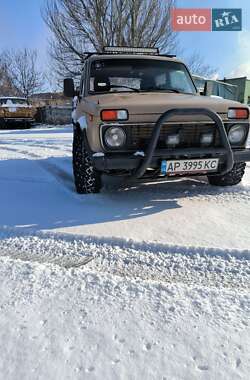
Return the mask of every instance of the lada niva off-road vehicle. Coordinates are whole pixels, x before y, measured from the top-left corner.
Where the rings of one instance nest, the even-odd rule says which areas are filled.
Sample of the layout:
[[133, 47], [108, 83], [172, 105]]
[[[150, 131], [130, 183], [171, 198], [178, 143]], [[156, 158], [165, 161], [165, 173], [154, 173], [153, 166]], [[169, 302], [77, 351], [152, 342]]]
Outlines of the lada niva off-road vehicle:
[[84, 63], [79, 91], [75, 91], [73, 80], [68, 78], [64, 82], [64, 92], [67, 97], [74, 97], [73, 124], [74, 128], [73, 149], [73, 166], [76, 189], [78, 193], [92, 193], [99, 192], [102, 186], [102, 174], [139, 178], [159, 178], [165, 176], [183, 176], [206, 175], [210, 184], [219, 186], [234, 185], [240, 182], [244, 173], [245, 162], [250, 160], [250, 150], [247, 144], [249, 129], [249, 107], [234, 101], [200, 95], [186, 66], [174, 56], [160, 55], [156, 49], [122, 48], [108, 48], [104, 49], [103, 53], [89, 53]]
[[22, 127], [27, 128], [31, 126], [34, 121], [34, 117], [36, 112], [36, 110], [33, 106], [29, 104], [26, 98], [12, 97], [0, 97], [0, 128], [15, 127]]

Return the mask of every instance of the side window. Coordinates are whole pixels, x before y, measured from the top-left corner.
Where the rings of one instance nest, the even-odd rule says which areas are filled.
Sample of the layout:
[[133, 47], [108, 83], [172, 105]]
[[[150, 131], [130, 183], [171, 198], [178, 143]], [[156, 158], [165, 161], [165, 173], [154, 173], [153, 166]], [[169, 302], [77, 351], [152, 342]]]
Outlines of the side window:
[[180, 70], [176, 70], [174, 71], [170, 71], [169, 75], [171, 86], [171, 88], [175, 88], [183, 92], [192, 92], [191, 84], [188, 82], [187, 77], [184, 71]]

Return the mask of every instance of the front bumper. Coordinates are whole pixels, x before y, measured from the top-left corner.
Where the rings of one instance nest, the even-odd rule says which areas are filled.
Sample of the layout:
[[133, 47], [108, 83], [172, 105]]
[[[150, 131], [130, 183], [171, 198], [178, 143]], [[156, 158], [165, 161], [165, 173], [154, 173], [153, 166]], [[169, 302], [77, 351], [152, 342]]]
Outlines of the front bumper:
[[14, 117], [12, 118], [0, 118], [0, 128], [4, 129], [7, 128], [17, 128], [30, 126], [33, 123], [35, 123], [35, 119], [31, 117], [29, 118], [19, 117]]
[[14, 118], [3, 118], [3, 120], [4, 122], [9, 124], [14, 123], [23, 123], [28, 122], [26, 123], [31, 123], [35, 122], [35, 119], [33, 118], [27, 118], [21, 117], [23, 118], [18, 118], [12, 117]]
[[[228, 139], [224, 124], [219, 115], [210, 109], [200, 108], [184, 108], [180, 109], [172, 109], [165, 112], [158, 120], [153, 129], [151, 137], [145, 153], [144, 157], [130, 156], [126, 155], [116, 156], [114, 153], [111, 157], [110, 154], [103, 157], [93, 157], [96, 169], [101, 171], [120, 170], [125, 170], [131, 172], [132, 177], [137, 178], [142, 178], [149, 168], [155, 169], [160, 168], [160, 164], [162, 160], [178, 159], [179, 160], [183, 159], [202, 158], [219, 158], [219, 166], [217, 175], [221, 175], [225, 174], [231, 170], [235, 162], [250, 161], [250, 150], [248, 149], [233, 151]], [[163, 149], [157, 150], [157, 145], [159, 138], [161, 129], [163, 125], [167, 120], [176, 115], [186, 115], [190, 116], [197, 115], [205, 115], [211, 119], [214, 123], [219, 132], [221, 147], [205, 148], [185, 148]]]
[[[225, 154], [221, 152], [220, 148], [216, 149], [189, 149], [185, 151], [185, 149], [176, 149], [170, 152], [168, 149], [164, 150], [156, 151], [152, 159], [149, 167], [155, 169], [159, 168], [162, 160], [184, 159], [205, 158], [213, 157], [214, 158], [219, 158], [222, 166], [227, 158]], [[144, 158], [136, 156], [130, 154], [113, 154], [107, 154], [102, 157], [93, 157], [94, 166], [97, 170], [106, 172], [116, 170], [120, 170], [133, 171], [138, 168]], [[250, 161], [250, 149], [245, 149], [243, 150], [233, 151], [233, 156], [234, 162], [245, 162]]]

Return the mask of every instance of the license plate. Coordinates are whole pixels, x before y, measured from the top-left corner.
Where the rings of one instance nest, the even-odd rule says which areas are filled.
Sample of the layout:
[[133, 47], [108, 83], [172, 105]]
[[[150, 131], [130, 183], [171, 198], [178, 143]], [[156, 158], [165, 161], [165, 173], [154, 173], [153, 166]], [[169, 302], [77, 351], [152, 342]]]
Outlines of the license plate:
[[177, 160], [171, 161], [163, 160], [161, 163], [161, 173], [167, 175], [165, 174], [169, 174], [192, 173], [206, 172], [217, 171], [219, 162], [219, 159], [215, 158], [217, 159], [201, 159], [181, 160]]

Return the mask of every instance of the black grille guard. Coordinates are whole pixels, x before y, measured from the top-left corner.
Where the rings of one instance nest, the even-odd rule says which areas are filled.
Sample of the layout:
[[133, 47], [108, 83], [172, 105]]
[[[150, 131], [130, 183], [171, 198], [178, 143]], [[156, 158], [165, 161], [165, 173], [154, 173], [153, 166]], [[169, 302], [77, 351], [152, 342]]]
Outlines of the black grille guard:
[[[222, 146], [221, 153], [226, 155], [226, 164], [224, 170], [219, 173], [220, 176], [230, 171], [233, 167], [234, 163], [234, 159], [233, 154], [227, 135], [223, 122], [220, 116], [212, 110], [204, 108], [182, 108], [180, 109], [171, 109], [162, 114], [156, 123], [152, 133], [151, 138], [146, 150], [145, 155], [140, 164], [131, 177], [137, 178], [141, 178], [151, 163], [159, 138], [162, 125], [170, 118], [177, 115], [204, 115], [209, 117], [215, 124], [219, 131]], [[182, 152], [186, 154], [188, 150], [186, 149]], [[204, 148], [204, 155], [206, 152], [206, 148]], [[178, 149], [180, 154], [181, 149]]]

